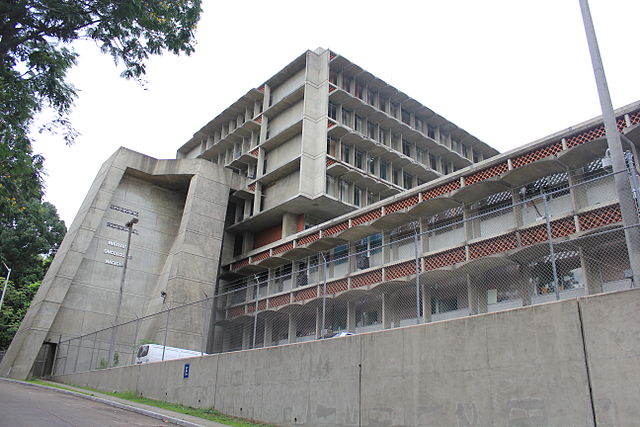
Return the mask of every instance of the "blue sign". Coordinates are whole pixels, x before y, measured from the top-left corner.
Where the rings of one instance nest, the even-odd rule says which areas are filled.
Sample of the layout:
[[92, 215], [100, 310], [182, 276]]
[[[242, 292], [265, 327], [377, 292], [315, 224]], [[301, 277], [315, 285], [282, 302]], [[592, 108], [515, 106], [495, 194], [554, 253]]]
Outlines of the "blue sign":
[[183, 374], [183, 378], [189, 378], [190, 369], [190, 365], [189, 363], [185, 363], [184, 366]]

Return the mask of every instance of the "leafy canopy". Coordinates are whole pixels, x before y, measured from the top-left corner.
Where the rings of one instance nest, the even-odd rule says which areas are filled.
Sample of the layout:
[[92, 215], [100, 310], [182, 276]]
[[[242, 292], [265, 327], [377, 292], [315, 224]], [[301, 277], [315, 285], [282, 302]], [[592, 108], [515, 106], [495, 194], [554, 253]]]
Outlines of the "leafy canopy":
[[[194, 50], [194, 31], [201, 12], [201, 0], [0, 0], [0, 260], [12, 267], [11, 280], [0, 318], [0, 348], [7, 346], [45, 273], [52, 256], [60, 245], [66, 230], [53, 205], [43, 201], [43, 158], [32, 151], [30, 133], [36, 115], [46, 108], [56, 114], [41, 130], [60, 131], [67, 144], [71, 144], [77, 135], [68, 119], [77, 94], [76, 90], [66, 79], [67, 70], [76, 64], [77, 55], [72, 48], [72, 42], [81, 39], [95, 41], [103, 53], [108, 54], [124, 66], [122, 77], [141, 80], [145, 73], [145, 64], [149, 56], [166, 52], [191, 54]], [[0, 278], [7, 273], [2, 266]]]

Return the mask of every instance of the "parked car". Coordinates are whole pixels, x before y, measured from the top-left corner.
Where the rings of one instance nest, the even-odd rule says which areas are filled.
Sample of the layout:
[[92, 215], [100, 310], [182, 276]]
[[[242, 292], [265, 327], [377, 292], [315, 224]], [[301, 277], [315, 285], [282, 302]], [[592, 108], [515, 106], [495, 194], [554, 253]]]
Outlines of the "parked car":
[[136, 364], [140, 364], [144, 363], [185, 358], [206, 355], [206, 354], [199, 351], [170, 347], [157, 344], [144, 344], [139, 347], [136, 356]]

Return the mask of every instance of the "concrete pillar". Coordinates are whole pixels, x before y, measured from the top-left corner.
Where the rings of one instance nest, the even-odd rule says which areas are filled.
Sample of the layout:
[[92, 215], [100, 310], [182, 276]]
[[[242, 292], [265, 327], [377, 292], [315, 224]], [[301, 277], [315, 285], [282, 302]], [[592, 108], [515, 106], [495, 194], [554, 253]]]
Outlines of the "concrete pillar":
[[463, 205], [463, 216], [465, 232], [465, 236], [466, 240], [470, 240], [475, 238], [480, 237], [480, 221], [476, 219], [477, 220], [467, 220], [473, 216], [472, 208], [471, 205]]
[[427, 284], [421, 284], [422, 296], [423, 318], [423, 322], [426, 323], [431, 322], [431, 314], [432, 316], [431, 309], [431, 287]]
[[289, 314], [288, 331], [288, 340], [289, 344], [294, 343], [296, 342], [297, 324], [297, 319], [293, 314]]
[[284, 212], [282, 219], [282, 233], [281, 237], [284, 238], [291, 235], [295, 234], [297, 231], [298, 215], [290, 212]]
[[248, 252], [252, 250], [254, 245], [254, 236], [253, 232], [248, 231], [244, 231], [246, 232], [243, 232], [243, 242], [242, 253], [244, 253]]
[[518, 272], [517, 276], [519, 280], [519, 290], [518, 290], [523, 302], [523, 306], [527, 306], [532, 304], [532, 299], [534, 295], [534, 289], [535, 285], [531, 281], [531, 270], [528, 266], [520, 264], [518, 267]]
[[602, 282], [598, 265], [597, 264], [596, 257], [592, 255], [588, 249], [584, 247], [579, 247], [578, 251], [585, 282], [586, 291], [588, 295], [600, 293], [602, 292]]
[[579, 179], [576, 178], [573, 173], [569, 172], [568, 175], [568, 181], [570, 192], [572, 202], [574, 211], [577, 211], [583, 207], [587, 206], [587, 197], [586, 193], [587, 185], [576, 185], [580, 183]]
[[232, 330], [230, 327], [225, 327], [223, 332], [222, 345], [222, 351], [225, 352], [230, 350], [230, 346]]
[[264, 323], [264, 332], [263, 347], [267, 347], [272, 345], [273, 325], [273, 318], [265, 318]]
[[384, 329], [389, 329], [393, 327], [393, 313], [394, 309], [393, 305], [392, 298], [389, 294], [383, 293], [382, 296], [382, 324]]
[[347, 302], [347, 314], [346, 327], [347, 331], [354, 333], [355, 333], [356, 329], [356, 306], [355, 302], [351, 301]]
[[382, 234], [382, 240], [383, 248], [382, 246], [383, 254], [383, 260], [384, 264], [391, 262], [392, 258], [392, 249], [389, 243], [390, 243], [390, 237], [391, 235], [389, 231], [384, 231]]
[[251, 346], [251, 336], [253, 328], [253, 324], [252, 322], [248, 322], [243, 325], [242, 334], [242, 349], [249, 349]]
[[470, 315], [483, 313], [487, 313], [487, 293], [484, 281], [480, 278], [474, 276], [474, 280], [467, 274], [467, 283], [468, 297], [469, 313]]

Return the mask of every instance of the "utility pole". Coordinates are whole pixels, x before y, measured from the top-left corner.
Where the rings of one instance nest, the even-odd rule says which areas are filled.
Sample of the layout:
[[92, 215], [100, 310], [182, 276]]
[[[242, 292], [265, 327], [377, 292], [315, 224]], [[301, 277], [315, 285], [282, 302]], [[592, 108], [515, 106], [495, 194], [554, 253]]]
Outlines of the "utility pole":
[[579, 0], [588, 44], [600, 102], [607, 142], [612, 162], [616, 191], [620, 207], [629, 259], [634, 284], [640, 283], [640, 234], [637, 208], [632, 193], [623, 152], [620, 133], [617, 128], [615, 115], [612, 104], [590, 10], [587, 0]]
[[128, 228], [128, 236], [123, 267], [123, 269], [120, 282], [116, 314], [112, 331], [109, 349], [109, 359], [108, 366], [113, 367], [113, 355], [117, 330], [121, 309], [127, 267], [128, 263], [131, 239], [134, 224], [138, 223], [138, 218], [133, 218], [124, 225]]

